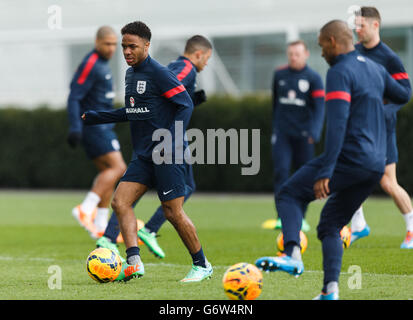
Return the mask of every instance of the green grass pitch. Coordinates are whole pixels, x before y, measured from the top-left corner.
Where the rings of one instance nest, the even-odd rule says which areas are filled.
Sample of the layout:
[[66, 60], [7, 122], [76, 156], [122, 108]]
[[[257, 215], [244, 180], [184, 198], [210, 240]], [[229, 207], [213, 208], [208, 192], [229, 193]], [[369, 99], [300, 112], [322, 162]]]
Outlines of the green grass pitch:
[[[186, 300], [203, 299], [226, 300], [221, 283], [223, 274], [229, 266], [239, 262], [253, 263], [258, 257], [275, 254], [275, 240], [278, 232], [261, 229], [262, 222], [275, 216], [272, 195], [194, 195], [185, 205], [185, 210], [195, 224], [206, 255], [214, 267], [213, 279], [197, 284], [183, 284], [178, 282], [189, 270], [191, 263], [190, 257], [172, 226], [168, 222], [161, 228], [159, 242], [167, 254], [164, 260], [155, 259], [145, 246], [140, 249], [145, 268], [145, 276], [140, 279], [134, 279], [127, 283], [114, 283], [100, 284], [93, 281], [86, 272], [85, 260], [96, 244], [71, 216], [71, 208], [83, 200], [84, 192], [29, 192], [1, 191], [0, 196], [0, 270], [2, 277], [0, 285], [0, 299], [6, 300], [23, 299], [69, 300], [74, 299], [130, 299], [145, 300], [181, 299]], [[340, 281], [340, 299], [400, 299], [405, 300], [413, 298], [413, 250], [398, 249], [405, 235], [405, 226], [402, 216], [389, 198], [369, 198], [364, 207], [365, 215], [371, 228], [370, 236], [357, 242], [349, 249], [345, 250]], [[307, 218], [312, 228], [307, 234], [309, 242], [308, 248], [303, 257], [306, 270], [299, 279], [280, 272], [264, 273], [262, 295], [258, 298], [263, 300], [310, 299], [319, 293], [322, 283], [322, 257], [315, 229], [323, 202], [316, 201], [310, 205]], [[146, 194], [135, 210], [137, 217], [146, 221], [160, 203], [154, 194]], [[57, 274], [55, 270], [61, 270], [61, 287], [57, 287], [54, 278]], [[362, 274], [355, 274], [352, 270], [359, 270]], [[124, 244], [119, 249], [124, 254]]]

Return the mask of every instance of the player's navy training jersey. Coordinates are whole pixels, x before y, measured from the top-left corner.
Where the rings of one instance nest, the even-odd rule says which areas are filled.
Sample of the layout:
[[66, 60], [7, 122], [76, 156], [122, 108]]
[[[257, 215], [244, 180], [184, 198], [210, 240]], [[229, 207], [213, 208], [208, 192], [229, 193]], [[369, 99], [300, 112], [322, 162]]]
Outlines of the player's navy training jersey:
[[[114, 96], [111, 71], [107, 60], [99, 56], [96, 49], [87, 54], [75, 73], [71, 82], [67, 108], [70, 126], [69, 132], [82, 132], [82, 121], [80, 117], [85, 111], [92, 110], [109, 110], [113, 109], [113, 100]], [[113, 128], [114, 124], [106, 124], [100, 128]]]
[[126, 72], [125, 81], [125, 107], [117, 110], [96, 112], [92, 111], [87, 113], [85, 123], [89, 124], [130, 121], [130, 125], [134, 152], [133, 158], [139, 157], [148, 160], [152, 160], [152, 152], [155, 146], [161, 142], [153, 140], [152, 135], [156, 129], [167, 129], [171, 132], [173, 139], [173, 143], [183, 143], [184, 136], [175, 138], [175, 122], [181, 120], [184, 134], [191, 117], [193, 109], [193, 103], [183, 84], [179, 81], [173, 72], [166, 67], [161, 65], [149, 56], [138, 66], [128, 68]]
[[354, 50], [349, 53], [337, 56], [332, 66], [328, 71], [326, 81], [326, 97], [325, 95], [327, 119], [325, 147], [324, 153], [315, 161], [320, 161], [323, 167], [317, 175], [317, 180], [323, 178], [331, 178], [336, 165], [341, 168], [358, 167], [377, 172], [384, 172], [386, 149], [386, 127], [384, 113], [383, 97], [391, 100], [399, 104], [404, 104], [410, 99], [411, 89], [403, 86], [391, 77], [389, 73], [382, 66], [363, 56], [358, 51]]
[[[390, 75], [402, 85], [410, 89], [410, 83], [408, 75], [404, 67], [400, 58], [384, 43], [380, 41], [379, 44], [372, 48], [368, 49], [364, 47], [361, 43], [356, 44], [355, 46], [358, 51], [365, 56], [369, 57], [369, 58], [383, 66], [387, 70]], [[402, 105], [391, 103], [385, 105], [386, 106], [385, 110], [386, 120], [394, 120], [396, 116], [396, 112], [400, 109]]]
[[307, 66], [298, 71], [286, 66], [276, 70], [274, 74], [272, 87], [273, 101], [273, 127], [276, 132], [282, 132], [295, 137], [304, 136], [311, 136], [315, 141], [319, 140], [322, 129], [324, 117], [324, 90], [322, 81], [320, 75]]
[[177, 78], [185, 87], [188, 93], [193, 100], [196, 84], [196, 77], [197, 73], [196, 68], [188, 58], [181, 56], [177, 59], [166, 66], [175, 74]]

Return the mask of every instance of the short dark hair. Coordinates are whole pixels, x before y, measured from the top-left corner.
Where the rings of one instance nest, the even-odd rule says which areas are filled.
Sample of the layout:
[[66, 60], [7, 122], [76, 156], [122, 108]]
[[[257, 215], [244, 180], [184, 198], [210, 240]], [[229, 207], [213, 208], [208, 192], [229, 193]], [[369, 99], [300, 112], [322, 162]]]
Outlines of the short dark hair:
[[200, 49], [203, 50], [207, 50], [212, 49], [212, 45], [208, 39], [203, 36], [199, 35], [195, 35], [193, 36], [187, 40], [185, 47], [185, 53], [189, 53], [190, 54]]
[[287, 42], [287, 47], [298, 45], [303, 45], [306, 50], [308, 50], [308, 48], [306, 44], [303, 40], [294, 40], [296, 41], [292, 41], [288, 43]]
[[112, 27], [108, 26], [101, 26], [97, 31], [96, 35], [96, 39], [102, 39], [109, 35], [116, 35], [116, 33]]
[[360, 8], [360, 12], [362, 17], [368, 18], [372, 18], [376, 20], [380, 23], [381, 23], [381, 17], [379, 11], [374, 7], [369, 7], [365, 6]]
[[121, 33], [122, 35], [129, 34], [138, 36], [149, 41], [151, 40], [151, 32], [148, 26], [144, 23], [140, 21], [136, 21], [129, 23], [126, 25], [121, 29]]

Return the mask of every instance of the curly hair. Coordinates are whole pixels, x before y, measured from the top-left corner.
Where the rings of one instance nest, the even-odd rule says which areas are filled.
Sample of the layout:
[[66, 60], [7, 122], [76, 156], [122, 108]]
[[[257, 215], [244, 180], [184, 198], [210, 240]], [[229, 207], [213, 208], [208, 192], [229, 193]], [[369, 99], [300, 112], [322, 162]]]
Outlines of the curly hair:
[[125, 25], [121, 30], [121, 35], [129, 34], [138, 36], [149, 41], [151, 40], [151, 31], [148, 26], [144, 23], [140, 21], [135, 21]]

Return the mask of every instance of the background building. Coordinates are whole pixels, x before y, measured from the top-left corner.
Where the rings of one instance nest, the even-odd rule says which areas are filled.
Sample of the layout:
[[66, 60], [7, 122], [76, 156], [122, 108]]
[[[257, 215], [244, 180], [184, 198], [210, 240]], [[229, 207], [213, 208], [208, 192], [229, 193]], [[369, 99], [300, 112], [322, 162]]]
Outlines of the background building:
[[[32, 108], [44, 103], [54, 108], [61, 108], [65, 106], [69, 85], [72, 75], [85, 53], [92, 49], [96, 29], [102, 25], [110, 25], [117, 30], [130, 21], [141, 20], [149, 25], [153, 33], [151, 55], [165, 64], [176, 58], [182, 51], [186, 39], [193, 34], [202, 34], [211, 39], [215, 49], [209, 67], [199, 75], [199, 84], [210, 93], [240, 95], [253, 92], [268, 93], [274, 68], [278, 65], [286, 63], [285, 52], [285, 42], [301, 38], [306, 41], [311, 51], [310, 65], [324, 75], [328, 66], [321, 57], [317, 41], [318, 30], [326, 22], [335, 18], [347, 20], [351, 17], [351, 7], [358, 4], [353, 0], [322, 1], [290, 0], [286, 1], [266, 0], [211, 0], [207, 1], [191, 0], [181, 0], [177, 1], [157, 0], [146, 1], [126, 0], [111, 1], [107, 0], [0, 0], [0, 107], [12, 106]], [[400, 55], [409, 73], [413, 74], [413, 2], [408, 0], [360, 1], [359, 5], [374, 5], [381, 11], [383, 23], [382, 39]], [[111, 63], [114, 76], [117, 101], [122, 101], [124, 72], [126, 67], [120, 48]]]

